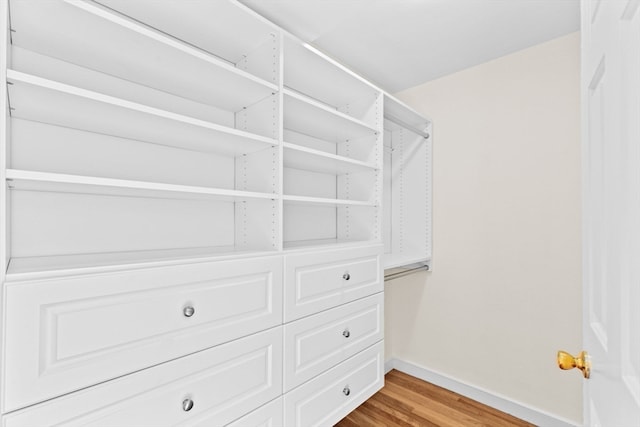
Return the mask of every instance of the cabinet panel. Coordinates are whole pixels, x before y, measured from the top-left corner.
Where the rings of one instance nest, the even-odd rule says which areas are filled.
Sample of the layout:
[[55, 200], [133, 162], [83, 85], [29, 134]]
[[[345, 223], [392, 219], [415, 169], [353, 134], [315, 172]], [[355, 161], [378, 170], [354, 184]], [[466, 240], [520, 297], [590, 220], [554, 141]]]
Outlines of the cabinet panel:
[[380, 256], [382, 249], [381, 245], [342, 249], [332, 251], [312, 252], [285, 256], [285, 321], [289, 321], [327, 309], [383, 290], [382, 271]]
[[283, 398], [279, 398], [263, 406], [235, 421], [227, 425], [227, 427], [276, 427], [283, 426], [284, 421], [283, 418]]
[[284, 402], [285, 414], [285, 426], [290, 427], [300, 426], [309, 427], [333, 425], [361, 404], [383, 386], [384, 382], [383, 369], [383, 343], [378, 343], [307, 383], [286, 394]]
[[375, 343], [383, 338], [383, 321], [384, 297], [382, 293], [377, 294], [288, 324], [284, 326], [284, 385], [285, 391], [290, 390]]
[[87, 386], [280, 324], [282, 317], [282, 270], [281, 256], [223, 262], [208, 263], [54, 280], [7, 284], [5, 408], [11, 410]]
[[130, 375], [22, 410], [6, 415], [5, 427], [58, 425], [73, 426], [161, 426], [186, 425], [221, 426], [237, 419], [251, 410], [279, 396], [282, 390], [281, 385], [281, 328], [276, 328]]

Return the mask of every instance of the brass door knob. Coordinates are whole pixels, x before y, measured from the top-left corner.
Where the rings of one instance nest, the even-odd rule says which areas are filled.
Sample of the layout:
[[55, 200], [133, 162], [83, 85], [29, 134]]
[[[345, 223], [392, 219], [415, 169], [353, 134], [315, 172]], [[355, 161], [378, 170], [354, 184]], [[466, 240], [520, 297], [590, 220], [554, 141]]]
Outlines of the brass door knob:
[[563, 351], [558, 351], [557, 356], [557, 362], [560, 369], [567, 370], [577, 368], [582, 371], [583, 376], [588, 379], [590, 376], [591, 362], [588, 354], [586, 351], [582, 351], [575, 357], [567, 352]]

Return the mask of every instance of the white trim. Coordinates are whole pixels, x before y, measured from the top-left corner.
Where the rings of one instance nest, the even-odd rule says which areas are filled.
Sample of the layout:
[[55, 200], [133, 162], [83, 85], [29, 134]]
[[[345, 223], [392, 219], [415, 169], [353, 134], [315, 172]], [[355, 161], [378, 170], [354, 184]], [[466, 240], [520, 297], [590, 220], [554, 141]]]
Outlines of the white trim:
[[572, 421], [548, 413], [544, 411], [513, 400], [507, 397], [473, 385], [468, 384], [448, 376], [405, 361], [393, 358], [385, 362], [385, 373], [394, 369], [444, 388], [476, 401], [499, 410], [536, 425], [547, 427], [576, 427], [580, 425]]
[[384, 362], [384, 371], [385, 375], [391, 371], [393, 368], [394, 370], [394, 363], [396, 359], [391, 359]]

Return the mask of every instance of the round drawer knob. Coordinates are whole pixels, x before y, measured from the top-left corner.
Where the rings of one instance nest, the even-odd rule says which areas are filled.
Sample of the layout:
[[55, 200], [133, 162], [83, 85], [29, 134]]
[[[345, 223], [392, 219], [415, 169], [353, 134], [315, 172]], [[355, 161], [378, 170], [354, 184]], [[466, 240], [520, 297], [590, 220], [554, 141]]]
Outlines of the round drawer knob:
[[349, 338], [350, 336], [350, 331], [347, 329], [345, 329], [342, 334], [345, 338]]
[[349, 396], [351, 392], [350, 393], [350, 389], [349, 386], [346, 386], [345, 388], [344, 386], [343, 393], [345, 396]]
[[194, 404], [193, 400], [188, 398], [182, 402], [182, 407], [185, 412], [187, 412], [191, 410], [193, 408]]
[[185, 317], [191, 317], [195, 314], [195, 310], [194, 307], [190, 306], [186, 306], [183, 310], [183, 313]]
[[345, 272], [342, 277], [343, 279], [348, 281], [349, 279], [350, 281], [350, 277], [351, 277], [349, 273], [347, 272]]

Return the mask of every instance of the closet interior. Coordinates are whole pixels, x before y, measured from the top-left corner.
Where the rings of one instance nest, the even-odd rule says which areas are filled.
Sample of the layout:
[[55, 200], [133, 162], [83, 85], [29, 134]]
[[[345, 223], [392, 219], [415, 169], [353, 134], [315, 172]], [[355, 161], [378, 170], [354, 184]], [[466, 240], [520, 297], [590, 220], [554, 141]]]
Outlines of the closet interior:
[[383, 386], [384, 273], [422, 268], [431, 263], [431, 122], [350, 70], [233, 0], [135, 0], [5, 0], [0, 3], [0, 41], [4, 46], [0, 72], [7, 85], [2, 94], [1, 177], [0, 204], [5, 220], [0, 224], [2, 305], [0, 360], [3, 372], [0, 419], [6, 427], [64, 423], [79, 425], [186, 424], [215, 425], [327, 425], [338, 421]]

